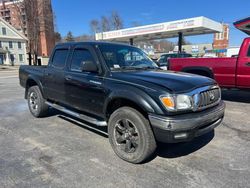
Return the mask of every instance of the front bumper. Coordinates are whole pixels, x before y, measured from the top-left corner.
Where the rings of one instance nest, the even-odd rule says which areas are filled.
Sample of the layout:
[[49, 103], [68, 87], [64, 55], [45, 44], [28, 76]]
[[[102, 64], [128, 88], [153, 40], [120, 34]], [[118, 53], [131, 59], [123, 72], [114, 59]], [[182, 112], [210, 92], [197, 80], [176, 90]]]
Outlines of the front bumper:
[[225, 104], [222, 100], [218, 105], [212, 108], [208, 109], [204, 111], [192, 113], [181, 115], [177, 115], [172, 117], [168, 117], [160, 116], [152, 114], [149, 115], [149, 119], [151, 124], [157, 141], [168, 143], [184, 142], [189, 141], [196, 137], [200, 136], [207, 133], [211, 131], [221, 123], [223, 119], [224, 115], [225, 108]]

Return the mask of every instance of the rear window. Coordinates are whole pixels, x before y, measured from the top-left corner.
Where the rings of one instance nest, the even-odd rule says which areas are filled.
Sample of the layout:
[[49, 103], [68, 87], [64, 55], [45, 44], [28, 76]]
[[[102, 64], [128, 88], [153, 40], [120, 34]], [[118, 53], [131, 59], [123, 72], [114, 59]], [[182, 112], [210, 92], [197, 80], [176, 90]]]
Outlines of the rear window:
[[192, 55], [190, 54], [180, 54], [180, 57], [183, 58], [192, 57]]
[[158, 61], [159, 62], [161, 63], [166, 61], [166, 56], [164, 55], [162, 55]]
[[173, 58], [177, 58], [178, 56], [178, 54], [171, 54], [170, 57]]
[[52, 65], [55, 67], [59, 68], [63, 68], [65, 66], [67, 57], [68, 55], [68, 49], [59, 49], [55, 51], [54, 54], [52, 61]]

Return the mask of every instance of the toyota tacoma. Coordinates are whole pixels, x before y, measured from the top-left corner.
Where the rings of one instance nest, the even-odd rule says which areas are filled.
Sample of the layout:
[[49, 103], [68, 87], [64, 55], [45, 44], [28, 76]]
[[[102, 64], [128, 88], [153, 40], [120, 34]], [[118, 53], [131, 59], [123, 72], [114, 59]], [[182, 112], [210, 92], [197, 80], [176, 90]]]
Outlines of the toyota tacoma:
[[85, 42], [81, 43], [65, 43], [56, 45], [50, 58], [48, 66], [21, 66], [19, 71], [20, 85], [25, 88], [25, 98], [27, 99], [29, 109], [32, 115], [38, 118], [47, 115], [49, 107], [57, 109], [78, 119], [99, 126], [108, 126], [109, 141], [115, 153], [122, 159], [132, 163], [141, 163], [150, 157], [154, 152], [157, 146], [157, 142], [173, 143], [190, 141], [195, 138], [211, 131], [222, 122], [224, 115], [225, 105], [221, 98], [221, 92], [219, 87], [214, 80], [206, 77], [185, 73], [177, 73], [160, 69], [143, 51], [135, 47], [123, 44], [99, 42]]

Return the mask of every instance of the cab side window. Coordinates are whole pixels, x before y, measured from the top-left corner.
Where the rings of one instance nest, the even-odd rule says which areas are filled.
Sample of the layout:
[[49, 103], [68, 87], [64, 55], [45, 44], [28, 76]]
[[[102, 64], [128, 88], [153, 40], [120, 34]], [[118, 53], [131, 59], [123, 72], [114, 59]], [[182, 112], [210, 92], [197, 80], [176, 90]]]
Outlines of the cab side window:
[[79, 72], [81, 71], [81, 63], [85, 61], [90, 61], [94, 63], [94, 59], [92, 55], [89, 50], [85, 49], [75, 49], [73, 55], [71, 65], [71, 70]]
[[68, 49], [57, 49], [54, 53], [54, 55], [52, 61], [52, 65], [57, 68], [64, 68], [65, 66], [68, 54]]
[[250, 57], [250, 45], [248, 51], [247, 56]]

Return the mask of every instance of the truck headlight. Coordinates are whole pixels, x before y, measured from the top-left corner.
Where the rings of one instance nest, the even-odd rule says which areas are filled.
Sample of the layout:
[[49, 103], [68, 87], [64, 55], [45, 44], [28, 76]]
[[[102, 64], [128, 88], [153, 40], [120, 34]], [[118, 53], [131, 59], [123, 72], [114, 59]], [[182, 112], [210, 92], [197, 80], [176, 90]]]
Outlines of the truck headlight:
[[176, 109], [179, 110], [184, 110], [191, 109], [192, 107], [192, 105], [190, 97], [186, 95], [177, 95], [176, 100]]
[[188, 110], [192, 109], [192, 97], [189, 97], [191, 96], [180, 94], [182, 95], [177, 95], [161, 96], [160, 99], [162, 103], [167, 110], [173, 111], [184, 110]]

